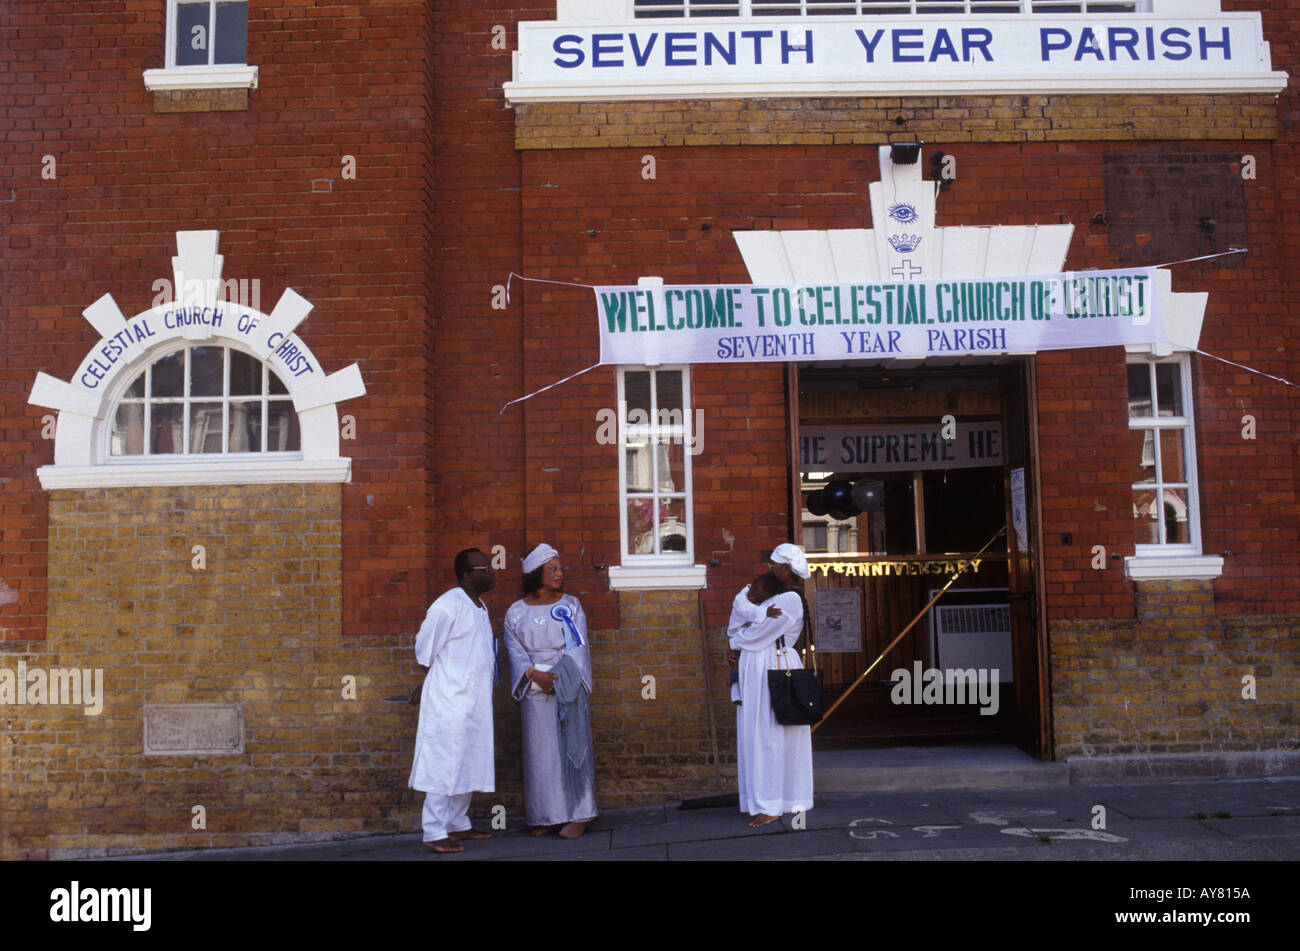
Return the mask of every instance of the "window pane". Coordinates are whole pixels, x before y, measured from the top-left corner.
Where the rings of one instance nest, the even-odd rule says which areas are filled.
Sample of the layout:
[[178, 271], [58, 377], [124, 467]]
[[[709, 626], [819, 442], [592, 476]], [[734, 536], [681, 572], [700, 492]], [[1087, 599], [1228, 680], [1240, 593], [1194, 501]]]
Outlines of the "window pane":
[[1184, 438], [1183, 432], [1179, 430], [1160, 430], [1161, 481], [1165, 483], [1178, 483], [1187, 481], [1185, 465]]
[[288, 391], [285, 385], [274, 372], [268, 371], [269, 389], [270, 395], [286, 395]]
[[651, 554], [655, 552], [653, 525], [654, 500], [647, 498], [632, 498], [627, 501], [626, 511], [629, 552], [633, 554]]
[[1188, 517], [1188, 493], [1186, 489], [1165, 489], [1162, 494], [1164, 510], [1165, 544], [1189, 544], [1191, 541]]
[[183, 404], [155, 404], [151, 406], [151, 419], [150, 452], [154, 454], [170, 454], [183, 452]]
[[650, 373], [646, 371], [629, 371], [624, 374], [624, 394], [628, 419], [631, 420], [635, 411], [640, 410], [639, 416], [644, 420], [648, 420], [651, 409], [650, 392]]
[[142, 403], [120, 405], [115, 418], [110, 441], [110, 454], [115, 455], [138, 455], [143, 453], [143, 443], [145, 407]]
[[1150, 371], [1148, 365], [1144, 363], [1132, 363], [1127, 365], [1129, 414], [1130, 418], [1141, 417], [1148, 417], [1152, 415], [1150, 377]]
[[664, 492], [679, 492], [685, 489], [685, 461], [686, 449], [680, 437], [660, 440], [656, 446], [658, 458], [658, 490]]
[[223, 347], [196, 347], [191, 352], [191, 367], [190, 396], [223, 396]]
[[1139, 429], [1130, 431], [1130, 457], [1132, 464], [1129, 481], [1134, 484], [1152, 482], [1156, 482], [1155, 437], [1155, 430]]
[[975, 553], [1006, 521], [1006, 510], [1001, 468], [968, 468], [949, 470], [930, 470], [923, 473], [926, 553]]
[[807, 522], [803, 524], [803, 546], [807, 552], [827, 552], [827, 527], [825, 523]]
[[651, 447], [649, 443], [643, 440], [638, 442], [630, 439], [625, 445], [626, 482], [628, 492], [649, 492], [652, 488], [652, 472]]
[[684, 497], [661, 500], [659, 507], [660, 522], [659, 535], [661, 552], [683, 552], [687, 551], [686, 538], [686, 507]]
[[238, 452], [260, 452], [262, 448], [261, 440], [262, 426], [262, 400], [232, 402], [229, 411], [229, 451], [233, 453]]
[[1170, 363], [1162, 363], [1155, 366], [1157, 386], [1157, 401], [1158, 415], [1163, 417], [1172, 416], [1185, 416], [1184, 412], [1180, 379], [1180, 365]]
[[667, 411], [676, 411], [671, 419], [680, 425], [683, 405], [682, 396], [682, 372], [678, 370], [662, 370], [656, 372], [656, 402], [660, 414], [657, 421], [664, 422], [668, 419], [663, 414]]
[[246, 63], [247, 30], [247, 16], [248, 6], [246, 2], [218, 2], [216, 14], [216, 30], [215, 63]]
[[884, 521], [885, 527], [884, 554], [917, 554], [916, 526], [913, 475], [909, 473], [880, 474], [879, 478], [884, 484]]
[[262, 363], [252, 356], [238, 351], [230, 350], [230, 396], [260, 395], [262, 386]]
[[183, 394], [184, 368], [184, 351], [179, 351], [162, 358], [153, 364], [151, 376], [152, 391], [150, 395], [154, 398], [180, 398]]
[[128, 388], [123, 398], [128, 399], [143, 398], [145, 395], [145, 373], [143, 370], [135, 379]]
[[1156, 502], [1156, 493], [1152, 491], [1139, 491], [1134, 494], [1134, 542], [1139, 545], [1152, 545], [1160, 543], [1158, 521], [1158, 512]]
[[298, 451], [300, 447], [300, 436], [297, 416], [291, 401], [275, 400], [268, 403], [267, 440], [267, 451]]
[[177, 6], [176, 65], [209, 65], [208, 53], [209, 3], [205, 2], [190, 3], [180, 2]]
[[220, 403], [191, 403], [190, 408], [190, 443], [189, 452], [194, 453], [220, 453], [222, 449], [222, 411]]

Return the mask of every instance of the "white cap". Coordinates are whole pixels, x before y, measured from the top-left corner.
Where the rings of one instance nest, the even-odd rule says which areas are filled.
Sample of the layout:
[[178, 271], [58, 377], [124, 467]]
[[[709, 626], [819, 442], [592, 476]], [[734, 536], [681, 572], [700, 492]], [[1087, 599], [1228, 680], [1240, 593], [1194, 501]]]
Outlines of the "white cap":
[[542, 543], [535, 547], [522, 561], [523, 570], [525, 574], [533, 572], [551, 560], [558, 557], [558, 553], [550, 544]]
[[810, 575], [804, 549], [791, 543], [784, 543], [776, 547], [770, 557], [770, 562], [788, 565], [795, 575], [803, 579], [808, 579]]

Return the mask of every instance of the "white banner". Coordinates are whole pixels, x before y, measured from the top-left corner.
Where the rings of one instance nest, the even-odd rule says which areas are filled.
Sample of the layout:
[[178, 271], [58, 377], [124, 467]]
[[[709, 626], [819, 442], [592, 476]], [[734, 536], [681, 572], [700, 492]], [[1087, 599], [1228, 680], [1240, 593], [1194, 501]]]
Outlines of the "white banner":
[[883, 283], [848, 283], [805, 285], [765, 285], [603, 286], [595, 288], [603, 364], [639, 364], [819, 361], [1008, 353], [1157, 343], [1168, 339], [1157, 303], [1153, 268], [1045, 275]]

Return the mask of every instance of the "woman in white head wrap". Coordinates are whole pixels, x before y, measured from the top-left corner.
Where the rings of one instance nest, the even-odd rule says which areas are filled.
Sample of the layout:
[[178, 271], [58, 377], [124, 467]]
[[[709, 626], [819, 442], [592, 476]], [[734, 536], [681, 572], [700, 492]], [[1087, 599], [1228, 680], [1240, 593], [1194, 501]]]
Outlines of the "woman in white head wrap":
[[770, 572], [786, 589], [758, 605], [751, 603], [748, 585], [735, 598], [728, 628], [729, 645], [738, 664], [740, 704], [737, 708], [737, 752], [740, 810], [752, 816], [749, 826], [755, 829], [777, 821], [783, 813], [813, 808], [813, 781], [810, 726], [781, 726], [772, 712], [766, 672], [781, 666], [798, 668], [802, 666], [793, 647], [803, 630], [805, 610], [798, 580], [810, 577], [804, 550], [788, 543], [777, 546], [770, 559]]
[[525, 597], [515, 602], [505, 614], [504, 637], [511, 663], [511, 691], [521, 708], [526, 814], [536, 836], [558, 830], [563, 838], [577, 838], [596, 815], [594, 755], [591, 739], [588, 699], [591, 689], [591, 665], [585, 614], [577, 598], [563, 592], [564, 574], [557, 550], [541, 543], [523, 559]]

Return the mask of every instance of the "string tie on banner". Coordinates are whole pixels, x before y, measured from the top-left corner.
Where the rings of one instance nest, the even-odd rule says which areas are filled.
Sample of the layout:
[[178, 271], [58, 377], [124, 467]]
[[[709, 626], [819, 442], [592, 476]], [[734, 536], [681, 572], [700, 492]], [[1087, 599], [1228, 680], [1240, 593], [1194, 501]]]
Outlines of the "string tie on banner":
[[1159, 264], [1153, 266], [1160, 268], [1173, 266], [1185, 263], [1189, 263], [1237, 254], [1244, 254], [1249, 253], [1249, 248], [1239, 248], [1233, 247], [1226, 251], [1205, 255]]
[[548, 390], [563, 384], [602, 365], [598, 363], [590, 366], [554, 383], [550, 384], [524, 396], [511, 401], [503, 405], [498, 415], [503, 414], [508, 408], [516, 403], [522, 402]]
[[506, 289], [506, 302], [510, 303], [511, 282], [516, 278], [522, 281], [528, 282], [552, 284], [556, 285], [578, 287], [594, 290], [596, 286], [582, 283], [526, 277], [515, 272], [510, 272], [507, 282]]
[[1297, 384], [1278, 376], [1272, 375], [1245, 365], [1219, 357], [1198, 349], [1193, 352], [1200, 355], [1265, 377], [1281, 383], [1290, 387], [1296, 387]]

